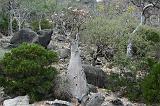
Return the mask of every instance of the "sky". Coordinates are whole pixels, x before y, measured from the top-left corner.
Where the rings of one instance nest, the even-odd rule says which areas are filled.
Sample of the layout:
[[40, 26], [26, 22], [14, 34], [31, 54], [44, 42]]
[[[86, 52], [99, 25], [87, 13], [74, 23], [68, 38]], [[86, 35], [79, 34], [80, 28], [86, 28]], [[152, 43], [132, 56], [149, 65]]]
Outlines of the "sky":
[[103, 1], [101, 0], [96, 0], [99, 1]]

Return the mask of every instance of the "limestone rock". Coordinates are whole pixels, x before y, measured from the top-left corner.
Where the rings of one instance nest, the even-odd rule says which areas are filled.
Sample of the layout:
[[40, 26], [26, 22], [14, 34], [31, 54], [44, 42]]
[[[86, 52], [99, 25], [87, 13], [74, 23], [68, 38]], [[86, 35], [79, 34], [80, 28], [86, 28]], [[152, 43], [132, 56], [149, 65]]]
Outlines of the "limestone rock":
[[111, 103], [115, 106], [124, 106], [123, 102], [119, 99], [115, 99], [117, 100], [112, 100]]
[[68, 88], [67, 81], [68, 83], [65, 73], [61, 73], [63, 74], [59, 74], [55, 79], [53, 83], [54, 87], [53, 85], [53, 91], [52, 89], [53, 93], [53, 97], [58, 99], [61, 100], [67, 100], [67, 101], [72, 99], [70, 99], [71, 97], [70, 98], [71, 94], [68, 90]]
[[3, 38], [4, 35], [1, 33], [0, 34], [0, 38]]
[[31, 43], [32, 43], [32, 40], [36, 37], [38, 36], [37, 33], [28, 28], [24, 28], [26, 29], [22, 29], [14, 34], [15, 35], [11, 38], [10, 42], [14, 48], [15, 47], [16, 47], [20, 44], [24, 42]]
[[106, 81], [106, 75], [104, 71], [102, 69], [98, 68], [88, 65], [83, 65], [83, 69], [86, 75], [87, 81], [88, 83], [99, 87], [105, 87]]
[[47, 29], [39, 31], [36, 33], [40, 36], [38, 36], [31, 42], [39, 44], [46, 48], [47, 48], [48, 44], [50, 43], [52, 34], [53, 34], [53, 30]]
[[86, 105], [87, 106], [101, 106], [101, 105], [104, 101], [105, 97], [100, 93], [95, 93], [97, 94], [92, 94], [90, 98], [91, 98], [89, 101]]
[[64, 59], [69, 57], [70, 55], [70, 49], [66, 48], [62, 48], [58, 50], [59, 55], [60, 59]]
[[29, 104], [29, 96], [27, 95], [25, 96], [19, 96], [12, 99], [5, 100], [3, 103], [3, 106], [32, 106], [30, 105]]
[[61, 35], [59, 36], [58, 36], [55, 38], [59, 41], [65, 41], [66, 40], [65, 36]]
[[89, 92], [96, 93], [98, 92], [97, 87], [93, 85], [89, 84], [88, 83]]
[[10, 45], [10, 40], [12, 36], [3, 36], [3, 38], [0, 38], [0, 47], [4, 49], [8, 49], [9, 48], [11, 44]]

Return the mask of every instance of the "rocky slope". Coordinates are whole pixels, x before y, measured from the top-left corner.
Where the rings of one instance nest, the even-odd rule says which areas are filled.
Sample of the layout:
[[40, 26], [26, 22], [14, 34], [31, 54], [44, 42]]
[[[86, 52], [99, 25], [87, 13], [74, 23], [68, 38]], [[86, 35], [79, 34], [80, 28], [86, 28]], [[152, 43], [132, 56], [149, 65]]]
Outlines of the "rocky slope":
[[[146, 106], [145, 104], [133, 103], [128, 100], [128, 99], [121, 97], [123, 98], [119, 98], [116, 93], [114, 93], [105, 89], [100, 89], [104, 87], [107, 86], [105, 75], [107, 75], [111, 73], [112, 72], [117, 73], [121, 73], [122, 70], [118, 69], [117, 67], [113, 67], [111, 63], [107, 62], [107, 61], [104, 56], [96, 58], [96, 62], [95, 66], [90, 66], [93, 65], [94, 58], [93, 54], [96, 52], [97, 48], [96, 46], [92, 45], [89, 46], [85, 44], [81, 43], [78, 45], [80, 46], [82, 62], [83, 64], [84, 71], [87, 77], [87, 83], [88, 81], [91, 85], [92, 84], [90, 88], [92, 92], [98, 92], [104, 95], [105, 99], [102, 105], [103, 106]], [[70, 38], [67, 37], [56, 33], [53, 33], [52, 38], [50, 35], [51, 39], [50, 42], [47, 47], [45, 42], [45, 45], [48, 49], [57, 51], [59, 54], [59, 63], [55, 65], [54, 65], [60, 73], [62, 73], [60, 77], [55, 81], [58, 81], [53, 83], [58, 84], [54, 86], [58, 88], [55, 88], [53, 90], [53, 94], [57, 96], [57, 99], [65, 99], [60, 97], [64, 96], [68, 96], [64, 94], [65, 89], [59, 89], [63, 87], [63, 88], [65, 87], [61, 85], [61, 82], [64, 76], [67, 69], [70, 57]], [[10, 43], [10, 39], [13, 38], [9, 36], [10, 37], [4, 37], [0, 38], [0, 47], [4, 49], [5, 48], [9, 47]], [[50, 104], [46, 101], [41, 101], [43, 102], [38, 102], [32, 105], [33, 106], [55, 106], [52, 104]], [[44, 33], [46, 34], [42, 33], [44, 40], [48, 34]], [[0, 95], [1, 100], [3, 100], [3, 95]], [[26, 106], [30, 106], [28, 102]], [[46, 41], [48, 42], [48, 37]], [[57, 94], [59, 91], [59, 95]], [[10, 105], [6, 105], [4, 106], [8, 106]], [[12, 106], [16, 106], [18, 105], [14, 105]], [[98, 88], [97, 91], [96, 88]], [[3, 92], [3, 90], [0, 91]], [[97, 87], [102, 87], [100, 88]]]

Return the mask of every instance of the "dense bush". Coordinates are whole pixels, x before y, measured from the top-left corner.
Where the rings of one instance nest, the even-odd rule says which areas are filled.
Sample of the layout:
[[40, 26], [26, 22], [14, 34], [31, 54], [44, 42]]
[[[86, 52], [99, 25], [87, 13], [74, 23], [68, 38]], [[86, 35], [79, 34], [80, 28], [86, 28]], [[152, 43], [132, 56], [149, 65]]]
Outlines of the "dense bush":
[[146, 60], [149, 68], [148, 75], [144, 77], [136, 77], [136, 74], [132, 73], [133, 74], [113, 74], [113, 73], [109, 76], [107, 77], [113, 82], [110, 82], [106, 88], [111, 90], [115, 92], [121, 92], [121, 96], [125, 96], [125, 97], [129, 98], [129, 100], [138, 102], [142, 102], [146, 103], [151, 104], [151, 105], [160, 103], [160, 69], [160, 63], [159, 63], [155, 60], [150, 58]]
[[[101, 16], [93, 18], [88, 20], [85, 25], [86, 28], [87, 29], [82, 32], [84, 33], [81, 37], [82, 41], [90, 43], [100, 43], [98, 42], [113, 44], [111, 45], [117, 46], [115, 45], [119, 43], [119, 39], [121, 42], [121, 39], [125, 38], [126, 34], [131, 33], [136, 25], [136, 21], [137, 22], [133, 17], [131, 17], [127, 14], [122, 14], [124, 15], [115, 18], [109, 19], [105, 17]], [[135, 21], [133, 24], [133, 20]]]
[[155, 104], [160, 103], [160, 63], [156, 63], [158, 64], [154, 64], [154, 66], [152, 67], [150, 72], [146, 77], [142, 83], [143, 96], [146, 102], [150, 104]]
[[52, 82], [56, 73], [56, 69], [50, 66], [51, 64], [52, 63], [57, 61], [57, 55], [55, 52], [49, 51], [38, 45], [34, 44], [29, 44], [25, 43], [23, 44], [17, 48], [12, 49], [11, 52], [5, 54], [5, 55], [2, 61], [1, 61], [3, 73], [3, 76], [1, 76], [0, 81], [0, 86], [4, 86], [5, 88], [5, 92], [9, 95], [13, 96], [24, 95], [28, 94], [30, 96], [31, 100], [31, 101], [40, 100], [44, 99], [49, 92], [52, 87]]
[[143, 26], [145, 27], [142, 27], [138, 33], [138, 34], [143, 35], [143, 38], [148, 41], [155, 43], [156, 43], [160, 42], [160, 31], [158, 29], [149, 27], [147, 26]]
[[114, 92], [120, 92], [120, 96], [124, 96], [129, 98], [129, 100], [133, 101], [137, 101], [139, 102], [143, 100], [142, 95], [141, 87], [140, 85], [141, 79], [138, 79], [137, 81], [136, 76], [134, 73], [132, 73], [124, 75], [121, 74], [121, 75], [114, 73], [111, 74], [107, 77], [109, 78], [111, 82], [108, 84], [107, 89], [108, 89]]
[[[48, 20], [44, 19], [42, 20], [41, 21], [41, 28], [44, 29], [51, 29], [52, 27], [52, 25]], [[33, 21], [31, 24], [32, 28], [34, 31], [38, 31], [39, 29], [39, 21]]]
[[[122, 15], [112, 19], [108, 19], [105, 17], [100, 16], [98, 17], [93, 18], [87, 21], [85, 25], [87, 29], [82, 32], [85, 33], [81, 36], [81, 40], [85, 42], [84, 43], [88, 42], [88, 44], [94, 44], [101, 43], [106, 44], [113, 48], [115, 51], [112, 61], [114, 64], [119, 66], [123, 68], [125, 67], [128, 69], [135, 71], [147, 70], [148, 69], [147, 62], [147, 58], [154, 56], [155, 51], [158, 46], [156, 45], [160, 45], [160, 42], [158, 42], [160, 32], [155, 28], [153, 28], [145, 26], [141, 27], [135, 34], [131, 34], [136, 27], [137, 27], [138, 23], [136, 24], [137, 21], [134, 18], [127, 14], [124, 14]], [[133, 56], [132, 58], [128, 58], [126, 54], [127, 54], [127, 47], [129, 39], [131, 39], [132, 43], [132, 47], [133, 49], [132, 54], [133, 52]]]
[[[152, 58], [151, 57], [156, 59], [156, 51], [157, 51], [160, 44], [160, 42], [158, 41], [160, 34], [160, 30], [146, 26], [142, 26], [134, 35], [129, 35], [131, 34], [126, 35], [126, 37], [122, 38], [117, 47], [118, 47], [117, 53], [115, 54], [114, 61], [116, 64], [129, 69], [135, 71], [149, 70], [148, 62], [148, 58]], [[127, 46], [128, 42], [128, 38], [127, 36], [133, 36], [131, 37], [132, 39], [133, 49], [132, 54], [133, 52], [133, 57], [131, 58], [127, 58], [126, 55]]]

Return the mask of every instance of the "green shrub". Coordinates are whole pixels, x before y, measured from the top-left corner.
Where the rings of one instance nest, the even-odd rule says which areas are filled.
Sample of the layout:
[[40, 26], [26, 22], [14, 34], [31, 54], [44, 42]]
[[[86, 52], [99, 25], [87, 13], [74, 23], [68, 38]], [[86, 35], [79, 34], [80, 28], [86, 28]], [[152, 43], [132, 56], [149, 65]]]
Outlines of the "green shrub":
[[[150, 34], [146, 35], [146, 32], [152, 30], [150, 31], [154, 31], [151, 33], [156, 33], [158, 36], [159, 31], [150, 27], [144, 26], [143, 26], [133, 35], [129, 35], [131, 34], [126, 35], [122, 38], [120, 38], [120, 41], [115, 44], [117, 44], [116, 49], [117, 47], [117, 51], [115, 55], [114, 56], [114, 62], [115, 64], [120, 66], [121, 67], [125, 67], [133, 71], [137, 71], [144, 70], [148, 71], [149, 67], [148, 62], [148, 58], [154, 57], [155, 59], [155, 53], [160, 44], [160, 42], [154, 42], [157, 40], [147, 40], [147, 36], [151, 36]], [[129, 36], [132, 36], [133, 52], [133, 56], [132, 58], [128, 58], [126, 55], [126, 53], [128, 41]], [[152, 38], [155, 39], [159, 39], [157, 38]]]
[[[100, 43], [109, 45], [111, 47], [115, 49], [114, 55], [112, 60], [113, 64], [123, 68], [125, 68], [124, 67], [133, 71], [135, 71], [148, 70], [147, 61], [148, 58], [156, 56], [155, 55], [155, 53], [160, 44], [159, 35], [160, 30], [147, 26], [142, 26], [135, 34], [131, 34], [138, 24], [136, 20], [136, 19], [125, 13], [120, 16], [118, 16], [115, 18], [109, 19], [105, 17], [101, 16], [95, 17], [87, 21], [85, 25], [86, 29], [85, 31], [84, 29], [82, 36], [80, 36], [82, 41], [85, 43], [92, 44]], [[133, 47], [133, 57], [128, 59], [127, 54], [127, 47], [129, 39], [131, 39]]]
[[[84, 34], [82, 34], [81, 38], [84, 42], [93, 43], [101, 42], [105, 44], [106, 43], [112, 44], [112, 45], [117, 44], [124, 38], [126, 34], [131, 33], [134, 28], [135, 26], [136, 28], [136, 23], [137, 21], [132, 17], [129, 14], [125, 13], [124, 14], [115, 18], [110, 19], [110, 18], [105, 17], [101, 16], [95, 17], [91, 19], [88, 20], [85, 25], [86, 29], [86, 30], [83, 31]], [[134, 23], [133, 21], [134, 19]], [[116, 46], [118, 45], [114, 45]]]
[[148, 41], [150, 41], [156, 43], [160, 42], [160, 31], [157, 30], [153, 28], [143, 28], [141, 33], [145, 34], [144, 35], [144, 38]]
[[55, 52], [49, 51], [42, 47], [36, 44], [30, 44], [24, 43], [17, 48], [12, 49], [11, 52], [5, 54], [5, 55], [2, 61], [1, 61], [3, 73], [3, 76], [1, 76], [0, 81], [1, 86], [4, 86], [5, 88], [5, 92], [9, 95], [13, 96], [24, 95], [28, 94], [30, 97], [32, 102], [37, 100], [41, 100], [45, 98], [48, 94], [50, 91], [52, 87], [52, 82], [54, 79], [55, 74], [56, 76], [56, 69], [50, 66], [52, 63], [57, 61], [57, 55]]
[[[41, 21], [41, 28], [44, 29], [51, 29], [52, 27], [52, 25], [48, 20], [44, 19]], [[33, 21], [31, 24], [32, 28], [34, 31], [38, 31], [39, 29], [39, 21]]]
[[108, 76], [107, 76], [110, 82], [109, 83], [107, 87], [107, 89], [108, 89], [114, 92], [121, 92], [121, 96], [124, 96], [128, 98], [129, 100], [134, 101], [142, 101], [143, 97], [142, 99], [142, 93], [140, 85], [141, 80], [139, 80], [141, 79], [137, 80], [135, 74], [132, 73], [131, 75], [131, 73], [127, 75], [127, 74], [122, 76], [122, 75], [117, 74], [113, 73], [111, 74]]
[[8, 32], [8, 28], [9, 22], [8, 20], [9, 20], [7, 15], [2, 13], [0, 13], [0, 32], [2, 32], [5, 36]]
[[155, 104], [160, 103], [160, 63], [156, 63], [151, 69], [150, 73], [146, 77], [142, 83], [142, 86], [143, 96], [146, 102], [147, 103], [151, 104]]
[[[160, 63], [159, 63], [155, 60], [150, 58], [146, 60], [147, 62], [146, 64], [148, 65], [149, 69], [148, 75], [143, 78], [138, 78], [137, 79], [136, 74], [132, 73], [133, 74], [123, 74], [125, 75], [119, 74], [112, 74], [106, 77], [110, 80], [108, 81], [110, 81], [106, 88], [111, 90], [115, 92], [119, 91], [123, 94], [120, 95], [127, 97], [129, 100], [138, 102], [142, 102], [150, 104], [156, 104], [160, 103], [160, 69]], [[124, 88], [122, 92], [121, 89], [123, 88]]]

